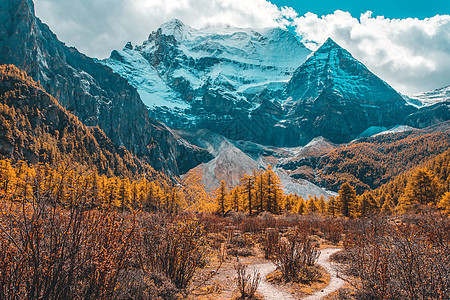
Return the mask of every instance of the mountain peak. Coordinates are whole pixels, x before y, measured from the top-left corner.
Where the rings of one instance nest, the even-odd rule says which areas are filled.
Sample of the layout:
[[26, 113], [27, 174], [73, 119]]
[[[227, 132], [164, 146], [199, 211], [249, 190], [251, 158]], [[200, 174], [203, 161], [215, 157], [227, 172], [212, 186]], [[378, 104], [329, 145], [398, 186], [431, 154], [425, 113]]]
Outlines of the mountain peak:
[[185, 30], [186, 31], [187, 27], [183, 22], [178, 19], [175, 18], [168, 21], [164, 23], [159, 27], [158, 32], [165, 35], [169, 36], [173, 36], [178, 40], [180, 40], [184, 35]]
[[339, 52], [341, 53], [345, 53], [345, 56], [349, 59], [354, 59], [352, 55], [345, 49], [338, 44], [332, 39], [329, 37], [319, 48], [319, 49], [315, 52], [319, 54], [326, 53], [335, 52], [335, 53]]
[[294, 100], [299, 100], [316, 99], [323, 91], [327, 90], [332, 93], [338, 95], [344, 99], [362, 101], [368, 104], [372, 104], [394, 99], [396, 100], [401, 99], [400, 95], [386, 83], [368, 70], [366, 66], [355, 58], [347, 51], [329, 37], [322, 45], [302, 66], [298, 68], [290, 82], [288, 89]]

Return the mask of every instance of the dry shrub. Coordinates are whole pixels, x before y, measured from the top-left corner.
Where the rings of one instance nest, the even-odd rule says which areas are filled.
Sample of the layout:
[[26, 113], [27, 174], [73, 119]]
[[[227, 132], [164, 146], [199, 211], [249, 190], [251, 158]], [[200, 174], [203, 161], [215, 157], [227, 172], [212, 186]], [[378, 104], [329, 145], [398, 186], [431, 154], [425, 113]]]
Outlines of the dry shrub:
[[329, 241], [333, 244], [338, 244], [342, 239], [342, 235], [344, 231], [344, 226], [341, 220], [340, 219], [332, 218], [327, 218], [322, 221], [321, 226], [321, 230], [323, 234], [325, 239]]
[[362, 220], [354, 221], [345, 239], [345, 254], [347, 261], [344, 261], [343, 273], [352, 276], [360, 279], [354, 283], [357, 290], [357, 297], [366, 299], [448, 299], [450, 287], [450, 241], [448, 233], [450, 219], [435, 214], [431, 215], [407, 216], [396, 222], [385, 218], [379, 217], [368, 220]]
[[255, 252], [250, 248], [232, 248], [227, 250], [227, 255], [232, 256], [239, 256], [243, 257], [254, 256], [255, 254]]
[[280, 238], [278, 230], [273, 228], [267, 228], [266, 231], [264, 243], [264, 249], [265, 259], [270, 259], [274, 254], [278, 246], [278, 243]]
[[134, 229], [135, 224], [132, 218], [108, 212], [103, 212], [85, 209], [82, 203], [67, 209], [63, 209], [48, 198], [44, 197], [38, 193], [34, 193], [32, 199], [0, 204], [0, 294], [2, 299], [33, 299], [118, 298], [116, 291], [121, 273], [129, 267], [133, 243], [136, 233]]
[[209, 253], [206, 234], [201, 224], [198, 220], [190, 218], [185, 218], [169, 222], [164, 217], [160, 219], [144, 221], [142, 239], [143, 244], [142, 249], [147, 262], [154, 270], [163, 274], [172, 281], [176, 288], [181, 289], [186, 289], [197, 271], [206, 266]]
[[274, 254], [271, 260], [278, 267], [282, 274], [285, 281], [306, 282], [316, 280], [320, 277], [320, 273], [314, 267], [320, 254], [320, 251], [317, 244], [313, 243], [311, 239], [306, 234], [299, 232], [297, 233], [281, 239], [279, 241]]
[[237, 277], [235, 279], [236, 284], [240, 293], [240, 299], [255, 299], [255, 294], [261, 280], [260, 275], [256, 270], [252, 275], [247, 274], [247, 265], [239, 263], [234, 267], [237, 273]]

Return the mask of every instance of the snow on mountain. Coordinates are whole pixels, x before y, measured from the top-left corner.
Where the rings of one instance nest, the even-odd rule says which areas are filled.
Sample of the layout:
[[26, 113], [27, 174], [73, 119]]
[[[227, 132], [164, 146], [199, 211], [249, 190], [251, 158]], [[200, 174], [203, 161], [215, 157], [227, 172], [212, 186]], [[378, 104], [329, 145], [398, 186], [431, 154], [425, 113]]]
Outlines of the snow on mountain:
[[407, 104], [403, 97], [385, 82], [370, 71], [347, 51], [341, 47], [329, 38], [321, 47], [308, 58], [306, 62], [297, 69], [288, 84], [286, 90], [287, 99], [282, 105], [286, 115], [286, 121], [284, 125], [289, 128], [301, 128], [303, 133], [307, 133], [305, 140], [311, 139], [318, 136], [322, 136], [334, 143], [345, 143], [357, 137], [371, 126], [388, 127], [402, 123], [405, 117], [418, 109]]
[[397, 125], [399, 126], [394, 126], [393, 128], [386, 130], [383, 131], [379, 133], [374, 135], [375, 136], [376, 136], [393, 133], [407, 132], [410, 131], [416, 130], [418, 129], [410, 126], [404, 125]]
[[125, 78], [136, 88], [150, 111], [150, 115], [164, 121], [170, 126], [181, 128], [193, 128], [198, 123], [210, 118], [211, 113], [218, 113], [222, 119], [230, 119], [229, 115], [242, 113], [247, 114], [259, 106], [262, 100], [261, 94], [265, 94], [270, 99], [281, 93], [295, 70], [304, 62], [311, 51], [298, 41], [289, 31], [278, 28], [268, 28], [256, 29], [225, 26], [213, 26], [197, 29], [190, 27], [175, 19], [161, 25], [156, 31], [152, 32], [142, 45], [133, 47], [129, 42], [122, 51], [114, 50], [109, 58], [102, 62]]
[[443, 102], [450, 100], [450, 85], [448, 86], [430, 91], [424, 92], [411, 96], [412, 100], [413, 99], [419, 100], [422, 104], [424, 106], [430, 106], [438, 103]]
[[357, 60], [346, 50], [341, 47], [329, 38], [295, 73], [288, 86], [288, 91], [293, 99], [289, 102], [294, 102], [300, 99], [305, 100], [314, 100], [325, 90], [331, 91], [342, 99], [359, 101], [369, 105], [401, 98], [397, 92], [385, 82], [369, 71], [362, 63]]

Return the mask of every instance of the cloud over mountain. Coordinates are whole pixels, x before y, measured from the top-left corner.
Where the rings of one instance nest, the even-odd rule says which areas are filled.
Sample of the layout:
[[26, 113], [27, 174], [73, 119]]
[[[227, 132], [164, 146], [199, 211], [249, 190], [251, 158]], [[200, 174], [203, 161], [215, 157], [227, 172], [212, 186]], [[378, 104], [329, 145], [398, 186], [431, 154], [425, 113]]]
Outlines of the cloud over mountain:
[[357, 58], [362, 61], [373, 71], [399, 90], [406, 93], [411, 93], [444, 86], [449, 84], [450, 72], [450, 15], [440, 15], [422, 20], [410, 18], [404, 19], [389, 19], [381, 16], [373, 17], [371, 11], [361, 15], [359, 19], [351, 16], [348, 12], [337, 11], [331, 14], [320, 17], [312, 13], [308, 13], [295, 19], [294, 24], [298, 35], [303, 37], [303, 42], [311, 48], [314, 49], [329, 37], [331, 37], [352, 53]]
[[80, 0], [35, 0], [37, 15], [57, 33], [60, 39], [88, 54], [100, 58], [107, 57], [112, 49], [120, 49], [128, 40], [138, 45], [163, 22], [176, 18], [193, 27], [199, 28], [209, 24], [228, 24], [238, 27], [272, 27], [289, 25], [291, 21], [300, 37], [310, 48], [316, 48], [330, 36], [365, 64], [375, 73], [401, 92], [410, 94], [448, 85], [450, 76], [450, 15], [439, 15], [422, 20], [409, 18], [405, 19], [389, 19], [382, 16], [373, 16], [369, 11], [357, 18], [347, 12], [339, 11], [321, 17], [310, 12], [300, 16], [291, 8], [285, 7], [280, 8], [266, 0], [103, 0], [96, 1]]

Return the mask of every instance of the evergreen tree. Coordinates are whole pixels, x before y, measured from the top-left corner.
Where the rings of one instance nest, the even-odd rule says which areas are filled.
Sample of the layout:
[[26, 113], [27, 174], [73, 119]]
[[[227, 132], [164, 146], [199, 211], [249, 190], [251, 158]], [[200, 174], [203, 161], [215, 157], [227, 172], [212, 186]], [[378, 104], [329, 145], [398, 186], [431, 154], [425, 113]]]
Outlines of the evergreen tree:
[[326, 208], [327, 214], [333, 217], [335, 217], [337, 214], [339, 210], [338, 205], [336, 198], [337, 197], [331, 196], [330, 196], [328, 200]]
[[231, 194], [231, 205], [233, 210], [237, 212], [238, 212], [240, 208], [239, 199], [240, 201], [239, 189], [240, 188], [236, 187], [232, 189]]
[[444, 214], [449, 215], [450, 215], [450, 192], [446, 192], [442, 197], [438, 204], [438, 208], [440, 208]]
[[266, 195], [267, 211], [278, 215], [281, 211], [281, 195], [283, 194], [281, 182], [280, 178], [278, 177], [272, 169], [272, 166], [269, 165], [263, 175], [265, 179], [264, 183], [266, 184]]
[[318, 211], [318, 208], [316, 204], [315, 198], [318, 199], [315, 197], [309, 196], [306, 202], [306, 213], [314, 213]]
[[338, 202], [340, 213], [345, 217], [350, 217], [354, 216], [354, 208], [356, 200], [356, 193], [352, 186], [347, 182], [342, 185], [340, 190], [339, 191]]
[[387, 195], [381, 209], [381, 212], [386, 215], [390, 215], [394, 212], [395, 206], [394, 202], [393, 201], [391, 196], [389, 195]]
[[305, 202], [303, 198], [299, 196], [299, 197], [296, 210], [298, 214], [302, 215], [306, 213], [306, 206]]
[[318, 211], [322, 214], [324, 215], [326, 211], [326, 204], [324, 198], [324, 197], [322, 194], [319, 199], [316, 202], [316, 206], [318, 207]]
[[356, 215], [359, 217], [364, 217], [369, 215], [374, 212], [377, 208], [377, 206], [376, 202], [371, 193], [364, 193], [358, 200], [357, 211]]
[[221, 180], [219, 188], [216, 191], [216, 200], [219, 207], [219, 212], [222, 216], [225, 214], [227, 207], [227, 202], [226, 204], [227, 196], [227, 189], [225, 181]]
[[242, 189], [243, 197], [247, 206], [248, 211], [250, 216], [252, 215], [253, 205], [254, 182], [254, 176], [244, 175], [244, 176], [241, 180]]
[[419, 169], [409, 178], [405, 193], [403, 197], [403, 206], [407, 206], [413, 203], [417, 203], [422, 205], [431, 204], [436, 204], [438, 198], [439, 192], [439, 188], [436, 180], [433, 174], [425, 169]]

